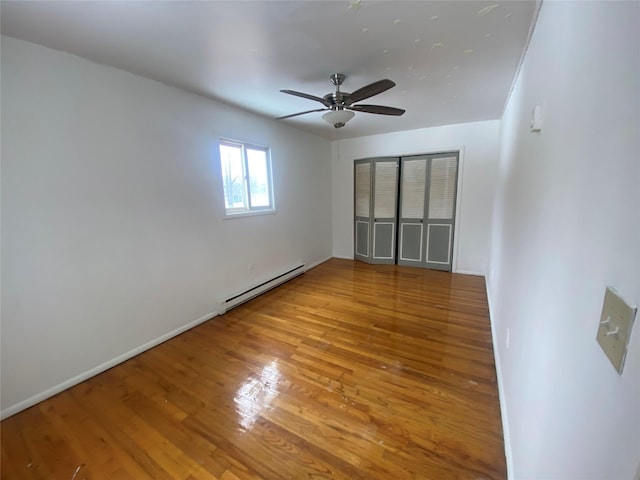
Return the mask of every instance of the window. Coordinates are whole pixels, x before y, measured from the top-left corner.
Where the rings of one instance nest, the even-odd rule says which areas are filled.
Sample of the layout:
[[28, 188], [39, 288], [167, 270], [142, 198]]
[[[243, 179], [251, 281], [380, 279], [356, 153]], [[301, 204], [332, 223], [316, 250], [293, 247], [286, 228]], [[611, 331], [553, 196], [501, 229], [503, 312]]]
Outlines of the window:
[[220, 146], [220, 155], [226, 214], [231, 215], [243, 213], [273, 211], [273, 202], [269, 148], [255, 146], [221, 139]]

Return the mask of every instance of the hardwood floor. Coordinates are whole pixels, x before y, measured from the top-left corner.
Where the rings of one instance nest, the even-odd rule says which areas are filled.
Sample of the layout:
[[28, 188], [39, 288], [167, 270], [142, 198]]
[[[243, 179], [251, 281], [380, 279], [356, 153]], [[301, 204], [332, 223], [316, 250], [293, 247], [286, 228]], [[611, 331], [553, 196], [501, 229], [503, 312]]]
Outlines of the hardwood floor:
[[506, 468], [486, 295], [483, 278], [395, 266], [372, 266], [335, 258], [268, 293], [2, 422], [2, 479], [10, 479], [322, 479], [505, 479]]

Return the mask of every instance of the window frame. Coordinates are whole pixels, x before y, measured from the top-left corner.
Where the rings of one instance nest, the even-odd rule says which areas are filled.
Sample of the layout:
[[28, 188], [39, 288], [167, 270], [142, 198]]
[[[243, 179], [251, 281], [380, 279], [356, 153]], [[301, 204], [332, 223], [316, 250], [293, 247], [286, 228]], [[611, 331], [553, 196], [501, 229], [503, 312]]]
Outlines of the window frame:
[[[218, 148], [220, 172], [222, 183], [222, 189], [223, 201], [225, 212], [225, 219], [267, 214], [276, 213], [274, 201], [274, 194], [271, 155], [271, 148], [262, 145], [225, 138], [220, 138]], [[243, 182], [243, 199], [244, 207], [236, 207], [228, 208], [225, 190], [225, 185], [224, 170], [222, 166], [222, 158], [221, 147], [226, 146], [240, 149], [241, 155]], [[247, 150], [263, 151], [265, 155], [269, 206], [253, 206], [251, 203], [251, 173], [249, 169], [249, 162]]]

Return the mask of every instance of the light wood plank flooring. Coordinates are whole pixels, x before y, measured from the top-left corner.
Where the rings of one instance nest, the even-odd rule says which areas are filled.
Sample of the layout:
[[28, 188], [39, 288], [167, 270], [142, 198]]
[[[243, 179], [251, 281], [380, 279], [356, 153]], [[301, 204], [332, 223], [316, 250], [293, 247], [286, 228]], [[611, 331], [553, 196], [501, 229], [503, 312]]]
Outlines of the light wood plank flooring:
[[483, 278], [395, 266], [373, 266], [335, 258], [276, 289], [54, 397], [1, 422], [2, 479], [217, 479], [222, 480], [255, 479], [503, 479], [507, 476], [485, 287]]

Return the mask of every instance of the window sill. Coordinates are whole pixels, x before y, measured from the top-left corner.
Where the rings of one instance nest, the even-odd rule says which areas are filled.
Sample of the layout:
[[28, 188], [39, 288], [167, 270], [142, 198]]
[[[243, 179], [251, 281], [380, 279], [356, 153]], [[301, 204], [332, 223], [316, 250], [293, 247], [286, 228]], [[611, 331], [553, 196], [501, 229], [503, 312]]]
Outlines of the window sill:
[[267, 210], [259, 210], [234, 213], [225, 214], [222, 220], [230, 220], [239, 218], [243, 218], [257, 216], [276, 214], [278, 210], [272, 209]]

